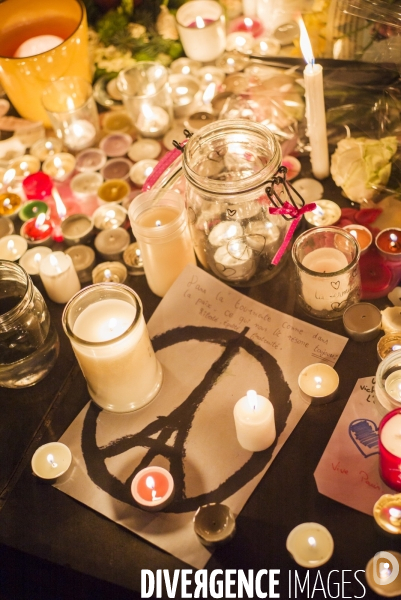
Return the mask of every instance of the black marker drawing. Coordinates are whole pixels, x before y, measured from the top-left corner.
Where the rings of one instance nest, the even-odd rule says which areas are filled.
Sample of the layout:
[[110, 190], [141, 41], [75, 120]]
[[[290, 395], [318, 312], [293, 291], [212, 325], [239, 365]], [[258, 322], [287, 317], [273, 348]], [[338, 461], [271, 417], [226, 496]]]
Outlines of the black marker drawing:
[[349, 434], [352, 440], [362, 455], [366, 458], [379, 453], [378, 445], [379, 439], [378, 432], [378, 428], [375, 422], [369, 419], [356, 419], [349, 424]]

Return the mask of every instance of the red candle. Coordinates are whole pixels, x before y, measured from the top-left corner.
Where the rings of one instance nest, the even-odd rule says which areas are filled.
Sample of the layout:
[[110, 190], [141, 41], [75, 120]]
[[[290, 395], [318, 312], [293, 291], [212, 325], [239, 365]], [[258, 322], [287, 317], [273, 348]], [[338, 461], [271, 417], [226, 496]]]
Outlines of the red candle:
[[247, 32], [252, 34], [254, 38], [261, 36], [264, 31], [264, 27], [261, 21], [257, 19], [248, 17], [240, 17], [233, 21], [229, 29], [230, 33], [233, 32]]
[[382, 420], [379, 427], [379, 460], [380, 476], [387, 485], [393, 489], [399, 492], [401, 491], [401, 408], [397, 408], [386, 415]]
[[53, 230], [53, 226], [50, 220], [45, 213], [40, 213], [37, 217], [29, 220], [24, 223], [21, 228], [20, 232], [21, 236], [27, 240], [30, 245], [35, 245], [33, 244], [39, 243], [43, 244], [43, 241], [50, 240]]
[[165, 469], [156, 466], [152, 466], [141, 470], [134, 478], [132, 482], [131, 489], [132, 495], [136, 503], [145, 510], [152, 511], [157, 511], [163, 509], [172, 501], [174, 493], [174, 483], [171, 474]]
[[53, 185], [51, 178], [46, 174], [39, 170], [38, 172], [27, 176], [23, 181], [22, 184], [27, 199], [42, 199], [51, 196], [52, 189]]
[[401, 229], [395, 228], [389, 228], [381, 231], [377, 236], [375, 242], [380, 254], [386, 258], [390, 260], [401, 260]]

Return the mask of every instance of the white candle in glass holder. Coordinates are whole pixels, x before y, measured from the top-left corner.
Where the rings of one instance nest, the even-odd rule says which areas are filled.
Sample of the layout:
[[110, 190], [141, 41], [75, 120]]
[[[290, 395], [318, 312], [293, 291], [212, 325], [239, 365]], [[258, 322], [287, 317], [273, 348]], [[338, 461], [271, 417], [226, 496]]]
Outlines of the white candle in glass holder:
[[170, 116], [164, 108], [157, 106], [151, 106], [147, 104], [143, 104], [135, 124], [136, 129], [143, 137], [154, 138], [161, 137], [170, 128]]
[[191, 2], [183, 4], [178, 10], [176, 16], [178, 30], [180, 37], [186, 56], [194, 60], [202, 62], [207, 62], [215, 60], [224, 52], [226, 42], [225, 19], [221, 5], [213, 0], [192, 0]]
[[39, 267], [39, 273], [43, 284], [50, 299], [57, 303], [63, 304], [69, 301], [73, 295], [79, 291], [81, 287], [79, 279], [74, 267], [71, 257], [60, 251], [56, 251], [42, 258]]
[[214, 226], [210, 233], [208, 237], [208, 242], [213, 246], [218, 247], [223, 245], [232, 238], [237, 237], [241, 237], [243, 234], [243, 229], [240, 223], [233, 221], [222, 221], [215, 226]]
[[243, 242], [234, 239], [230, 242], [217, 248], [213, 258], [216, 264], [216, 268], [219, 274], [228, 280], [241, 280], [245, 278], [249, 279], [254, 273], [256, 269], [256, 264], [252, 249]]
[[83, 119], [79, 119], [66, 128], [64, 134], [64, 142], [69, 149], [75, 151], [81, 150], [90, 146], [94, 143], [97, 133], [96, 129], [92, 123]]
[[[335, 302], [341, 303], [341, 301], [347, 298], [349, 293], [349, 274], [339, 274], [337, 273], [348, 266], [347, 258], [339, 249], [326, 247], [314, 250], [305, 256], [301, 264], [311, 271], [316, 273], [316, 276], [303, 272], [300, 273], [302, 288], [301, 293], [304, 300], [310, 307], [316, 310], [332, 310], [332, 304]], [[318, 275], [323, 273], [328, 274], [332, 274], [332, 277], [323, 277]]]
[[236, 404], [234, 408], [234, 416], [236, 432], [238, 441], [243, 448], [252, 452], [265, 450], [272, 445], [276, 437], [276, 432], [274, 416], [274, 409], [272, 404], [266, 397], [259, 395], [253, 390], [248, 390], [247, 395], [241, 398]]

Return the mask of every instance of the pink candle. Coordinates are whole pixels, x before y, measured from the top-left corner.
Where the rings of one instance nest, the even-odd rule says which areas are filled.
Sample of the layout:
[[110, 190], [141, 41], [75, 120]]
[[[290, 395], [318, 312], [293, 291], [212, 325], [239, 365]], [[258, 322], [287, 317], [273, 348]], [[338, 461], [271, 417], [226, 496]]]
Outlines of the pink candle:
[[401, 491], [401, 408], [398, 408], [388, 413], [382, 420], [379, 427], [379, 461], [380, 475], [383, 481], [391, 488], [399, 492]]
[[158, 511], [166, 507], [172, 501], [174, 493], [174, 482], [170, 473], [165, 469], [155, 466], [150, 466], [138, 472], [132, 481], [131, 490], [132, 495], [136, 503], [143, 509], [149, 511]]
[[262, 35], [264, 31], [264, 27], [261, 21], [255, 18], [245, 17], [240, 17], [232, 22], [229, 31], [232, 32], [246, 32], [251, 33], [254, 38], [256, 38]]

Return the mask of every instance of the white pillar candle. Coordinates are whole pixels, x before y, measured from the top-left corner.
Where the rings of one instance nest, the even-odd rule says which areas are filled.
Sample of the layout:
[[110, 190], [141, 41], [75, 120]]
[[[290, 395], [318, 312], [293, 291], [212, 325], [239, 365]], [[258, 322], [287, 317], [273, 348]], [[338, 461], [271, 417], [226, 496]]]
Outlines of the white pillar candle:
[[202, 62], [207, 62], [215, 60], [224, 52], [226, 40], [225, 23], [225, 19], [221, 5], [213, 0], [194, 0], [184, 4], [178, 9], [176, 16], [178, 32], [186, 55], [191, 59]]
[[39, 273], [43, 284], [50, 299], [57, 303], [63, 304], [69, 301], [73, 295], [79, 291], [81, 286], [70, 256], [58, 251], [45, 256], [40, 262]]
[[312, 308], [319, 311], [328, 310], [332, 310], [332, 304], [336, 302], [340, 303], [349, 296], [349, 276], [346, 274], [339, 274], [337, 273], [348, 266], [347, 258], [341, 251], [336, 248], [319, 248], [314, 250], [304, 257], [302, 265], [311, 271], [317, 274], [333, 274], [333, 276], [325, 278], [316, 276], [303, 272], [300, 273], [302, 288], [301, 293], [305, 302]]
[[334, 548], [334, 541], [329, 531], [321, 524], [311, 522], [309, 523], [303, 523], [295, 527], [290, 533], [287, 538], [286, 545], [287, 550], [292, 556], [296, 563], [303, 567], [310, 568], [315, 568], [324, 564], [331, 558]]
[[324, 98], [323, 83], [323, 70], [321, 64], [315, 64], [312, 48], [310, 42], [303, 20], [299, 18], [300, 36], [300, 43], [302, 52], [307, 63], [304, 74], [307, 127], [307, 134], [310, 139], [312, 172], [319, 180], [328, 177], [329, 173], [329, 159]]
[[[139, 301], [136, 306], [118, 297], [106, 297], [116, 290], [128, 290], [132, 296], [133, 291], [117, 283], [96, 285], [82, 290], [81, 294], [76, 296], [66, 308], [63, 318], [63, 323], [76, 356], [87, 382], [90, 395], [95, 402], [104, 409], [120, 413], [138, 409], [150, 402], [160, 389], [162, 377], [161, 367], [153, 351]], [[93, 302], [85, 307], [73, 323], [74, 311], [80, 296], [99, 294]], [[104, 286], [104, 296], [100, 293]]]
[[138, 472], [132, 481], [131, 490], [132, 495], [136, 503], [143, 509], [149, 511], [157, 511], [161, 510], [171, 503], [174, 496], [174, 482], [170, 473], [164, 468], [156, 466], [150, 466]]
[[27, 251], [28, 245], [27, 241], [22, 237], [13, 233], [12, 235], [7, 235], [0, 238], [0, 259], [3, 260], [16, 261]]
[[70, 449], [65, 444], [58, 442], [52, 442], [40, 446], [35, 452], [31, 461], [32, 472], [38, 477], [45, 480], [52, 480], [64, 474], [69, 468], [72, 461], [72, 457]]
[[337, 393], [339, 382], [339, 377], [336, 371], [330, 366], [323, 363], [316, 363], [306, 366], [301, 372], [298, 378], [298, 383], [302, 396], [309, 402], [313, 402], [322, 404], [332, 401]]
[[220, 276], [232, 281], [249, 279], [256, 272], [256, 264], [252, 249], [243, 242], [234, 240], [227, 244], [220, 246], [216, 251], [213, 258], [215, 263], [215, 268]]
[[276, 432], [274, 416], [274, 409], [272, 404], [266, 397], [259, 395], [253, 390], [249, 390], [246, 396], [242, 397], [236, 404], [234, 408], [234, 418], [237, 437], [238, 441], [243, 448], [252, 452], [265, 450], [272, 445], [276, 437]]

